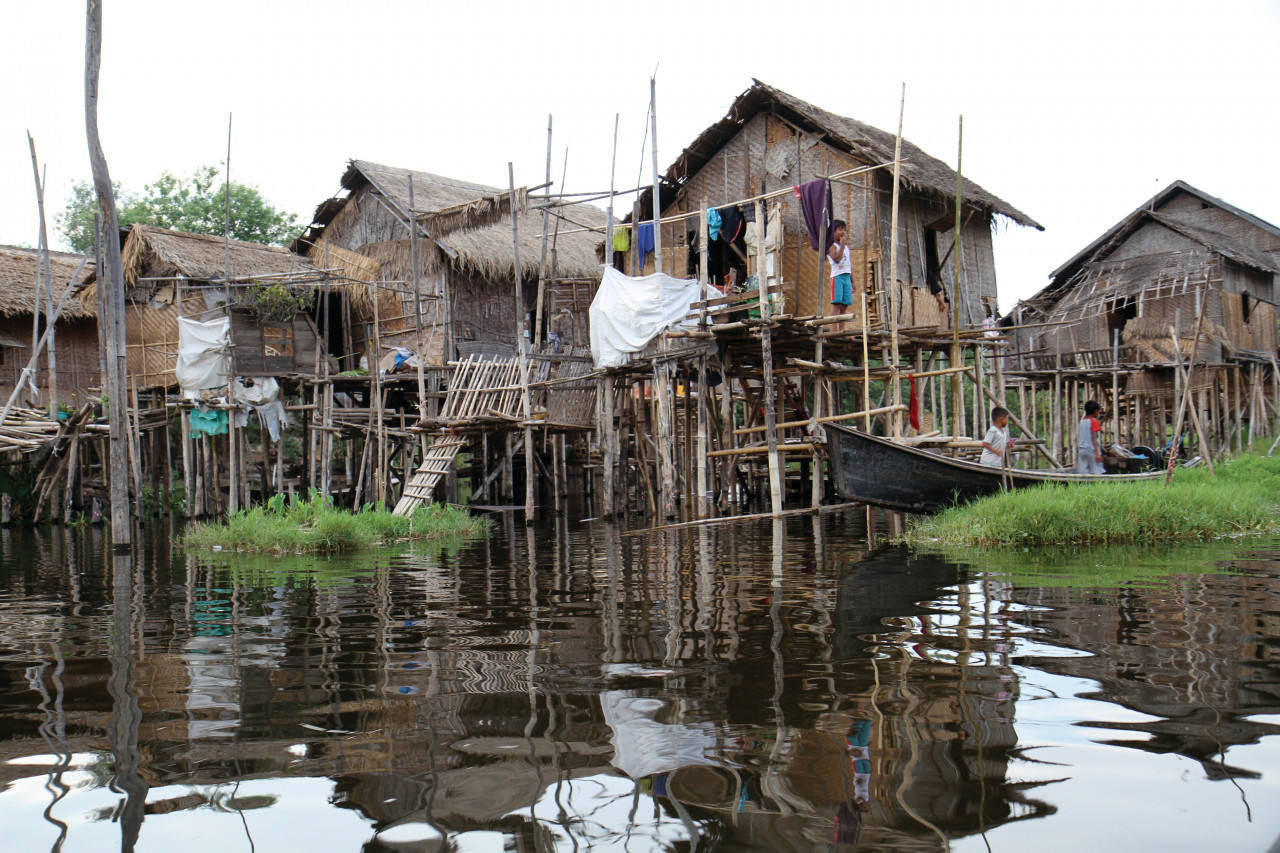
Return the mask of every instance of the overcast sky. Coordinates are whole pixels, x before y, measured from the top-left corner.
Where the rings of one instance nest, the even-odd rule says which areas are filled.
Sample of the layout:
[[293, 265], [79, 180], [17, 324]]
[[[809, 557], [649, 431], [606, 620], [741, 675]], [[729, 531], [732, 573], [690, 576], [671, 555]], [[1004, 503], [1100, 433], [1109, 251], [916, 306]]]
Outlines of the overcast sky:
[[[567, 155], [568, 190], [608, 189], [615, 114], [619, 116], [617, 186], [650, 180], [649, 154], [642, 148], [651, 74], [658, 73], [658, 160], [663, 171], [700, 132], [719, 118], [754, 77], [834, 112], [892, 131], [896, 128], [901, 88], [906, 83], [905, 136], [954, 167], [958, 116], [964, 115], [963, 171], [972, 179], [1046, 226], [1046, 232], [1003, 227], [995, 246], [1002, 307], [1041, 288], [1052, 270], [1171, 181], [1181, 179], [1271, 222], [1280, 222], [1280, 103], [1280, 0], [1052, 2], [623, 3], [589, 2], [328, 2], [105, 0], [100, 134], [113, 179], [135, 192], [165, 169], [180, 174], [225, 159], [228, 115], [233, 114], [232, 178], [258, 186], [268, 200], [308, 221], [317, 203], [336, 193], [347, 159], [359, 158], [505, 187], [510, 160], [519, 184], [541, 184], [546, 167], [546, 117], [554, 116], [553, 172], [558, 180]], [[0, 74], [5, 90], [0, 126], [0, 243], [37, 243], [38, 224], [26, 131], [31, 131], [47, 173], [50, 216], [63, 207], [72, 182], [89, 177], [83, 106], [84, 2], [0, 0]]]

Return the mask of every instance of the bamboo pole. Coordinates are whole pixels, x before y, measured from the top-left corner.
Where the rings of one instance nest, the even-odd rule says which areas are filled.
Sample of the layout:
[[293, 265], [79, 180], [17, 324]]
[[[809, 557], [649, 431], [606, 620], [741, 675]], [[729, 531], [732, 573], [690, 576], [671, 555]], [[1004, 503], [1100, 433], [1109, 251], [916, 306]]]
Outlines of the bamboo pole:
[[[651, 99], [650, 108], [651, 130], [652, 174], [652, 211], [655, 266], [655, 272], [659, 273], [663, 272], [662, 253], [660, 183], [657, 138], [656, 101], [656, 77], [651, 77]], [[638, 260], [643, 266], [643, 257]], [[634, 217], [632, 222], [639, 222]]]
[[40, 316], [44, 312], [47, 328], [48, 409], [50, 419], [56, 420], [58, 395], [55, 313], [52, 290], [52, 281], [44, 200], [44, 191], [47, 177], [42, 181], [33, 138], [28, 131], [28, 137], [36, 188], [39, 223], [39, 241], [35, 299], [33, 318], [33, 342], [37, 339]]
[[[1188, 410], [1190, 399], [1194, 393], [1192, 381], [1203, 319], [1203, 312], [1199, 311], [1190, 360], [1183, 382], [1184, 388], [1182, 400], [1176, 417], [1168, 467], [1166, 473], [1166, 482], [1170, 482], [1178, 448], [1184, 412]], [[1207, 464], [1211, 474], [1216, 474], [1212, 457], [1212, 450], [1206, 439], [1200, 420], [1198, 411], [1192, 406], [1190, 416]], [[1175, 363], [1175, 375], [1182, 375], [1183, 368], [1180, 343], [1176, 327], [1171, 327], [1170, 332], [1174, 343]]]
[[[820, 224], [819, 249], [823, 256], [819, 260], [818, 268], [817, 319], [821, 320], [825, 315], [825, 301], [823, 289], [823, 276], [826, 266], [828, 223], [825, 215]], [[824, 483], [821, 459], [815, 452], [811, 474], [811, 507], [816, 508], [820, 507], [824, 489]], [[809, 425], [811, 434], [816, 438], [818, 430], [817, 426], [822, 415], [823, 401], [823, 381], [816, 375], [813, 379], [813, 390], [814, 402], [811, 421]], [[824, 356], [824, 338], [817, 335], [814, 344], [814, 362], [822, 364]], [[763, 245], [763, 227], [758, 232], [758, 240]], [[797, 247], [799, 255], [800, 246], [798, 242]]]
[[[543, 208], [541, 254], [535, 304], [535, 320], [533, 332], [533, 347], [535, 352], [540, 351], [542, 340], [542, 327], [544, 320], [544, 306], [547, 275], [548, 239], [550, 208]], [[549, 185], [551, 181], [552, 131], [552, 122], [553, 116], [548, 114], [546, 169], [545, 182]], [[606, 258], [610, 249], [606, 244], [605, 248]], [[561, 190], [563, 193], [564, 185], [562, 178]]]
[[[907, 409], [906, 405], [898, 404], [879, 407], [862, 411], [780, 423], [776, 424], [777, 429], [795, 428], [815, 423], [825, 423], [840, 422], [861, 417], [867, 418], [878, 415], [899, 412]], [[766, 431], [767, 427], [762, 425], [735, 429], [731, 431], [733, 435], [745, 435], [754, 434]]]
[[[952, 366], [962, 366], [964, 357], [959, 342], [960, 308], [961, 301], [960, 280], [963, 252], [961, 244], [963, 189], [962, 178], [963, 116], [959, 117], [958, 155], [956, 175], [955, 232], [952, 252], [954, 256], [953, 265], [952, 314], [952, 341], [951, 354]], [[953, 414], [953, 434], [960, 435], [967, 431], [962, 387], [962, 378], [957, 374], [952, 380]]]
[[[708, 455], [712, 457], [719, 457], [743, 455], [752, 455], [768, 453], [791, 452], [811, 452], [818, 446], [812, 443], [784, 443], [771, 450], [767, 445], [732, 448], [710, 451]], [[778, 513], [769, 513], [775, 515], [781, 513], [781, 509]]]
[[[896, 137], [892, 175], [893, 186], [892, 194], [890, 249], [890, 270], [888, 288], [890, 295], [889, 301], [891, 348], [893, 376], [893, 404], [897, 405], [901, 403], [901, 385], [898, 377], [899, 359], [898, 316], [900, 295], [897, 282], [898, 264], [897, 252], [898, 244], [898, 228], [902, 131], [905, 108], [905, 82], [902, 87], [898, 132]], [[892, 420], [892, 435], [894, 439], [901, 438], [900, 419], [895, 415]]]
[[[516, 339], [520, 377], [523, 420], [525, 463], [525, 525], [534, 524], [536, 474], [531, 422], [533, 413], [529, 387], [528, 362], [528, 332], [525, 321], [525, 307], [523, 297], [523, 278], [519, 252], [518, 215], [514, 203], [512, 209], [512, 232], [515, 280], [516, 322]], [[509, 188], [513, 198], [515, 189], [513, 163], [508, 162]]]
[[[407, 179], [409, 212], [407, 218], [410, 234], [411, 286], [413, 290], [415, 331], [415, 352], [417, 364], [418, 404], [418, 421], [425, 419], [426, 412], [425, 354], [423, 336], [424, 332], [422, 315], [418, 257], [418, 224], [414, 217], [415, 203], [413, 173], [409, 172]], [[377, 318], [378, 306], [381, 294], [376, 291], [372, 295], [375, 314], [375, 337], [379, 322]], [[328, 267], [328, 242], [326, 238], [325, 247], [326, 257], [325, 266]], [[446, 330], [451, 324], [451, 317], [445, 317]], [[444, 354], [445, 361], [453, 355], [447, 350]], [[376, 357], [380, 362], [381, 354], [380, 349], [376, 351]]]
[[[706, 518], [710, 513], [711, 504], [707, 470], [708, 436], [708, 419], [707, 354], [704, 347], [698, 359], [698, 387], [696, 468], [697, 514], [700, 519]], [[701, 205], [698, 230], [700, 303], [699, 329], [705, 332], [708, 322], [707, 307], [709, 264], [709, 234], [707, 221], [708, 207], [704, 197]]]
[[[774, 377], [772, 343], [772, 332], [769, 325], [771, 306], [767, 291], [766, 268], [763, 240], [757, 240], [757, 275], [761, 317], [765, 323], [761, 331], [763, 390], [770, 490], [771, 512], [776, 516], [783, 511], [783, 492], [784, 486], [778, 448], [776, 405], [776, 391]], [[757, 222], [762, 222], [763, 210], [761, 201], [755, 201], [755, 217]]]
[[[865, 287], [860, 287], [861, 317], [861, 334], [863, 378], [863, 412], [869, 412], [871, 408], [870, 401], [870, 376], [868, 330], [868, 301]], [[865, 414], [863, 428], [868, 435], [871, 431], [871, 414]]]

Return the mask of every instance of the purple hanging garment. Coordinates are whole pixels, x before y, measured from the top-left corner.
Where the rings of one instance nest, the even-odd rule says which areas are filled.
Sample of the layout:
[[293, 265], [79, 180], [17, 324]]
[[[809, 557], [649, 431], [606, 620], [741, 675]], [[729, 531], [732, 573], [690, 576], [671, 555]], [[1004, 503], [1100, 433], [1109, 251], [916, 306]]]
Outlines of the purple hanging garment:
[[825, 180], [816, 180], [800, 185], [801, 208], [811, 247], [815, 250], [819, 250], [819, 234], [825, 222], [826, 228], [826, 246], [821, 247], [823, 251], [835, 242], [831, 226], [832, 196], [830, 183]]

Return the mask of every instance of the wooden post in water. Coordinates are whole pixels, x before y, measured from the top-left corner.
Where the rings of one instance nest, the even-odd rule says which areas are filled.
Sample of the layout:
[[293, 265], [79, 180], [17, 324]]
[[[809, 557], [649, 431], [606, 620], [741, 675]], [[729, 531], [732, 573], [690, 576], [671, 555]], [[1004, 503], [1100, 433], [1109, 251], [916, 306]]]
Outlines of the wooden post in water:
[[654, 361], [654, 379], [653, 394], [655, 429], [657, 440], [657, 465], [659, 484], [660, 510], [665, 517], [669, 518], [675, 515], [675, 474], [674, 470], [673, 401], [671, 378], [671, 362], [666, 358], [667, 343], [664, 337], [661, 342], [662, 357]]
[[128, 547], [132, 540], [128, 486], [127, 431], [127, 354], [123, 324], [124, 312], [124, 287], [117, 212], [109, 171], [100, 142], [97, 123], [98, 84], [101, 61], [102, 9], [101, 0], [90, 0], [87, 4], [85, 80], [85, 106], [87, 139], [93, 179], [106, 236], [104, 240], [104, 277], [98, 280], [106, 302], [106, 314], [110, 327], [105, 336], [107, 360], [106, 391], [109, 396], [111, 529], [113, 547]]

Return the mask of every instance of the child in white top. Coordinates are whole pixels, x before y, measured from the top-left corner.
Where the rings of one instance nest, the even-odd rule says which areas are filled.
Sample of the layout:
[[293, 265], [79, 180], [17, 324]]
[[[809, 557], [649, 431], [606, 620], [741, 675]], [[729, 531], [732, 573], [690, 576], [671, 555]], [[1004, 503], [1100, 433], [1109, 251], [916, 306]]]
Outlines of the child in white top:
[[996, 407], [991, 411], [991, 424], [983, 440], [983, 450], [980, 460], [981, 464], [999, 467], [1003, 466], [1005, 454], [1015, 441], [1010, 438], [1008, 429], [1009, 413], [1004, 407]]

